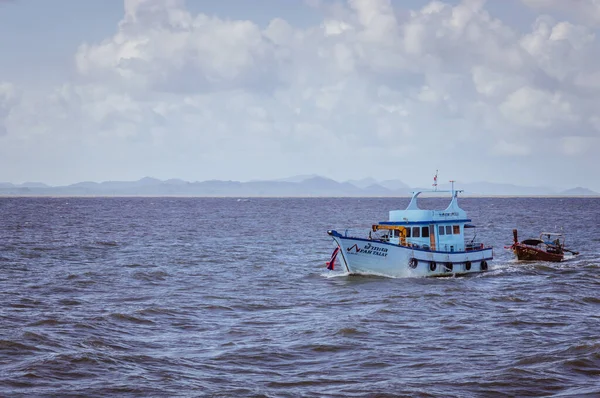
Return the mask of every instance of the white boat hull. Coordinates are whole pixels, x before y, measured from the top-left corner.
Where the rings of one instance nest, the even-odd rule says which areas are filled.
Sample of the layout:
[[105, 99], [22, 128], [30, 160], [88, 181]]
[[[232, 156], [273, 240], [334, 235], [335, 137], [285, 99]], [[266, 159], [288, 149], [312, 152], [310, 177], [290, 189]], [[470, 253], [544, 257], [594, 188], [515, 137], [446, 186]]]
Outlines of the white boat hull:
[[329, 233], [340, 248], [339, 255], [340, 264], [351, 274], [371, 274], [398, 277], [426, 277], [459, 275], [475, 273], [486, 271], [489, 267], [488, 263], [493, 257], [493, 248], [485, 248], [461, 252], [450, 252], [426, 250], [373, 240], [343, 236], [335, 231]]

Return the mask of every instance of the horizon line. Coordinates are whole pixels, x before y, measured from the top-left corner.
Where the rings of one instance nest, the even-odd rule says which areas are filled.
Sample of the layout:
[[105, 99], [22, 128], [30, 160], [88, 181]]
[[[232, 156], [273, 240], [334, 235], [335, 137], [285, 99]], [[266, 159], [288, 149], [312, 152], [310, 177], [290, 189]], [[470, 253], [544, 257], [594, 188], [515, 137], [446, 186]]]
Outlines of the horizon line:
[[[371, 179], [377, 184], [388, 181], [397, 181], [407, 185], [408, 189], [427, 189], [422, 186], [411, 186], [400, 179], [389, 179], [379, 180], [372, 177], [368, 177], [357, 179], [338, 180], [333, 178], [315, 174], [308, 175], [295, 175], [288, 177], [269, 179], [236, 180], [232, 179], [218, 179], [214, 178], [210, 179], [193, 181], [175, 177], [164, 179], [149, 176], [145, 176], [138, 179], [130, 180], [122, 179], [124, 180], [104, 180], [100, 181], [86, 180], [71, 183], [54, 185], [40, 181], [26, 181], [19, 183], [8, 181], [0, 181], [0, 184], [9, 184], [17, 186], [21, 186], [31, 184], [41, 184], [51, 188], [69, 187], [73, 185], [87, 183], [101, 184], [115, 182], [132, 183], [144, 180], [155, 180], [160, 182], [179, 181], [187, 183], [220, 182], [232, 182], [243, 183], [264, 182], [297, 183], [316, 178], [325, 179], [340, 183], [351, 183], [351, 181], [359, 181]], [[453, 180], [459, 184], [482, 184], [509, 185], [524, 188], [542, 188], [562, 190], [562, 191], [579, 188], [593, 190], [589, 188], [581, 186], [577, 186], [572, 188], [560, 188], [542, 185], [521, 185], [509, 182], [498, 182], [485, 180], [466, 182], [467, 181]], [[301, 181], [285, 181], [298, 177], [307, 177]], [[441, 183], [437, 186], [450, 185], [450, 180], [446, 183]]]

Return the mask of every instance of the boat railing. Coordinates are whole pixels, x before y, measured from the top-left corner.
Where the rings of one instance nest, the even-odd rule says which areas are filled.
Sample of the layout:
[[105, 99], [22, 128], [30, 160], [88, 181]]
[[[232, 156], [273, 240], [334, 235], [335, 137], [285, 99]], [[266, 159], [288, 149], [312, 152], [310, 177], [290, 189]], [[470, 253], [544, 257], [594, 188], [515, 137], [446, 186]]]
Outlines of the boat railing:
[[480, 250], [485, 248], [485, 245], [481, 242], [470, 242], [465, 244], [465, 251], [467, 251]]
[[365, 230], [364, 228], [360, 229], [356, 228], [357, 229], [352, 228], [350, 229], [345, 229], [342, 234], [345, 237], [364, 238], [366, 238], [365, 234]]

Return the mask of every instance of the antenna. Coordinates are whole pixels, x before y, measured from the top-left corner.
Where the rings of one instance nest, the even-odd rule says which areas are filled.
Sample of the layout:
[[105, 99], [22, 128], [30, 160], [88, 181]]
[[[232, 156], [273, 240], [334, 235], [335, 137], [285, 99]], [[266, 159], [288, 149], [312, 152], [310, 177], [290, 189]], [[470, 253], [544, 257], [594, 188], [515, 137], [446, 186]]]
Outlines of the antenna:
[[455, 180], [451, 180], [448, 182], [451, 182], [451, 188], [453, 197], [454, 195], [454, 184]]
[[436, 172], [434, 178], [434, 183], [431, 185], [433, 186], [435, 191], [437, 191], [437, 185], [438, 187], [437, 180], [438, 175], [438, 171], [436, 168]]

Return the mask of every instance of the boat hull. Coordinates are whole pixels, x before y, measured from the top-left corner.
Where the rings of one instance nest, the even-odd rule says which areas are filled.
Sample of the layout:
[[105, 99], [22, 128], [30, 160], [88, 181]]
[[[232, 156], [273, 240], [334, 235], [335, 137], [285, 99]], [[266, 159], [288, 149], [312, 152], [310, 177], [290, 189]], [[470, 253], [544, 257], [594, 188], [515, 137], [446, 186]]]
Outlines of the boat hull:
[[523, 261], [538, 261], [559, 262], [563, 260], [565, 254], [559, 253], [549, 253], [543, 250], [528, 246], [517, 243], [512, 246], [512, 249], [518, 260]]
[[493, 248], [485, 248], [463, 252], [450, 252], [426, 250], [373, 240], [343, 236], [332, 230], [331, 236], [340, 248], [340, 262], [349, 274], [371, 274], [398, 277], [429, 277], [458, 275], [483, 272], [489, 268], [488, 262], [493, 258]]

